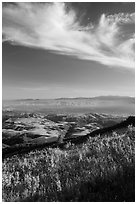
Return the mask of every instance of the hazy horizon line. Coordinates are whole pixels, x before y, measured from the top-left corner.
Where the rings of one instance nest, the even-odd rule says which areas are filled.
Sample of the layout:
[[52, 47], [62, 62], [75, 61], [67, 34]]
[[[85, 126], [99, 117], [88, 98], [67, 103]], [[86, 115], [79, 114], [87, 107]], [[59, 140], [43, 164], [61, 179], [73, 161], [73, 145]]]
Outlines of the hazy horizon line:
[[22, 100], [55, 100], [59, 99], [57, 100], [62, 99], [87, 99], [91, 98], [89, 99], [93, 98], [106, 97], [117, 97], [126, 98], [124, 97], [131, 98], [135, 98], [135, 96], [121, 95], [97, 95], [99, 96], [95, 96], [83, 97], [85, 96], [81, 97], [82, 96], [74, 97], [64, 97], [50, 98], [21, 98], [7, 99], [3, 99], [2, 97], [2, 101], [7, 100], [7, 101]]

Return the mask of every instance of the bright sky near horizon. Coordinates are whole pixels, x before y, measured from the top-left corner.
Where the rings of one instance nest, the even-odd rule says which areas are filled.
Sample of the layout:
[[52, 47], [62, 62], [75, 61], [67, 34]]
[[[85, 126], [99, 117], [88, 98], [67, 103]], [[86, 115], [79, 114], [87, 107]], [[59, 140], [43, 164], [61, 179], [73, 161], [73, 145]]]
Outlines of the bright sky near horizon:
[[80, 97], [90, 97], [102, 95], [108, 95], [135, 96], [135, 5], [133, 2], [127, 3], [113, 2], [107, 3], [103, 2], [85, 3], [80, 2], [72, 3], [17, 3], [3, 3], [2, 16], [2, 30], [3, 36], [2, 55], [3, 99], [38, 98]]

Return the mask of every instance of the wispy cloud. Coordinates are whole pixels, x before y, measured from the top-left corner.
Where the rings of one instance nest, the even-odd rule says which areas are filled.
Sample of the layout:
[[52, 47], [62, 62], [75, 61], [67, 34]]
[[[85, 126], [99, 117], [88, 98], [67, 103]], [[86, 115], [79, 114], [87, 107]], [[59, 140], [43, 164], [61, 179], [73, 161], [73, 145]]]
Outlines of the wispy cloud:
[[90, 23], [84, 27], [80, 23], [77, 19], [77, 15], [75, 11], [71, 9], [67, 12], [65, 3], [17, 3], [15, 4], [8, 4], [3, 7], [3, 41], [8, 41], [14, 44], [25, 46], [50, 50], [59, 54], [67, 55], [71, 55], [83, 60], [88, 60], [95, 61], [108, 66], [113, 67], [119, 67], [128, 68], [134, 69], [134, 56], [135, 58], [134, 46], [135, 42], [133, 32], [130, 37], [126, 38], [121, 38], [124, 33], [122, 26], [126, 24], [134, 24], [134, 14], [126, 14], [122, 13], [113, 15], [108, 15], [102, 14], [97, 24], [93, 23], [92, 18]]

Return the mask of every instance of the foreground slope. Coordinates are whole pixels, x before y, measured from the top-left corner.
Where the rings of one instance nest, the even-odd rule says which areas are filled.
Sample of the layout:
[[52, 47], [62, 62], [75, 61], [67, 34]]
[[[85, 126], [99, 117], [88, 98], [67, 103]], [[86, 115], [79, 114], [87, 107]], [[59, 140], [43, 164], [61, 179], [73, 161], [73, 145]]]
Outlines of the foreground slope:
[[44, 201], [42, 202], [51, 201], [88, 201], [113, 202], [117, 201], [121, 202], [125, 201], [128, 202], [135, 201], [135, 133], [133, 127], [129, 126], [124, 133], [119, 131], [108, 134], [104, 134], [101, 136], [96, 135], [96, 137], [92, 138], [90, 137], [84, 144], [75, 145], [68, 143], [63, 150], [57, 148], [51, 149], [51, 148], [40, 150], [31, 151], [30, 153], [26, 154], [13, 156], [9, 158], [4, 159], [3, 164], [3, 201]]

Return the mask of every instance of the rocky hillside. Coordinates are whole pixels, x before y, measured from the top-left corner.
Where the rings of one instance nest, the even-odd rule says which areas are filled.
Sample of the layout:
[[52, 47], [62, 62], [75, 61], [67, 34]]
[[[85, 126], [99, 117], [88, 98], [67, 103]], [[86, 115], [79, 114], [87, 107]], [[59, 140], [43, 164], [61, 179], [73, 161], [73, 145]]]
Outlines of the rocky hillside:
[[40, 147], [62, 144], [69, 141], [76, 142], [82, 142], [90, 136], [94, 137], [95, 135], [102, 134], [107, 132], [111, 132], [116, 129], [120, 128], [124, 128], [131, 124], [134, 125], [134, 117], [129, 117], [129, 118], [110, 115], [93, 113], [89, 114], [72, 115], [70, 114], [66, 115], [62, 114], [52, 114], [44, 115], [46, 114], [26, 113], [10, 112], [4, 111], [3, 116], [2, 133], [3, 155], [10, 153], [21, 151], [26, 151]]

